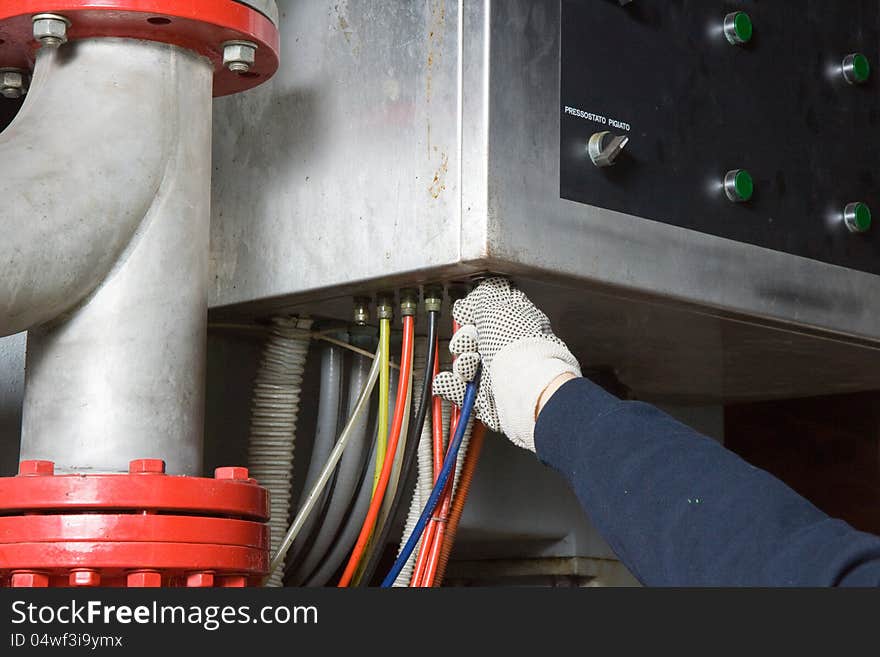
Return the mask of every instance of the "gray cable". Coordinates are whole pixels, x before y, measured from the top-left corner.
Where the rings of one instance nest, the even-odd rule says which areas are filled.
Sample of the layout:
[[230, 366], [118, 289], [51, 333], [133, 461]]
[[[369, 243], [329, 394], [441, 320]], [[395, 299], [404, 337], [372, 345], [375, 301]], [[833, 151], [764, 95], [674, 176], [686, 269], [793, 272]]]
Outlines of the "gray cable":
[[[319, 477], [322, 467], [326, 462], [337, 434], [341, 393], [344, 355], [343, 349], [334, 345], [327, 345], [322, 348], [321, 358], [319, 400], [315, 435], [308, 468], [303, 489], [303, 495], [312, 488]], [[290, 565], [294, 562], [306, 546], [320, 514], [312, 513], [305, 521], [297, 539], [290, 548], [287, 560]], [[317, 506], [321, 508], [329, 493], [326, 488]]]
[[[342, 532], [332, 551], [324, 561], [319, 571], [309, 578], [306, 586], [322, 586], [332, 577], [351, 553], [367, 514], [373, 491], [373, 480], [375, 467], [377, 442], [375, 438], [377, 431], [375, 427], [371, 434], [373, 438], [368, 467], [364, 470], [363, 477], [355, 504]], [[389, 408], [393, 409], [396, 399], [396, 383], [399, 379], [399, 374], [392, 370], [391, 375], [389, 401]]]
[[[311, 574], [328, 552], [343, 523], [357, 491], [370, 443], [367, 436], [368, 417], [364, 413], [353, 430], [351, 441], [340, 462], [335, 484], [322, 525], [308, 552], [294, 570], [291, 581], [295, 585], [300, 585], [307, 576]], [[347, 416], [351, 416], [360, 390], [364, 387], [370, 367], [369, 359], [353, 353], [349, 381]]]
[[309, 515], [320, 497], [323, 490], [333, 473], [351, 437], [353, 429], [362, 413], [364, 413], [378, 378], [380, 366], [380, 353], [378, 352], [370, 371], [368, 381], [359, 398], [353, 415], [349, 420], [333, 449], [315, 485], [309, 492], [301, 508], [272, 559], [270, 566], [270, 578], [277, 572], [284, 561], [291, 544], [296, 538]]
[[368, 511], [372, 495], [372, 486], [376, 457], [377, 445], [376, 441], [372, 439], [370, 453], [367, 464], [363, 471], [359, 489], [353, 508], [332, 550], [323, 561], [319, 570], [307, 580], [306, 586], [323, 586], [339, 569], [350, 554], [359, 534]]

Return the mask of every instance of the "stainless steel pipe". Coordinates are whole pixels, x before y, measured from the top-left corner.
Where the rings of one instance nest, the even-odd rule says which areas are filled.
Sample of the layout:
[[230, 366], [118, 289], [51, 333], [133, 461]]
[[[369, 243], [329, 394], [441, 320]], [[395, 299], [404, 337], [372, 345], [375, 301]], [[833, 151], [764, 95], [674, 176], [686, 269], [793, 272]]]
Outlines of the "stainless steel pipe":
[[208, 60], [172, 45], [110, 38], [79, 41], [58, 49], [41, 49], [28, 99], [13, 123], [0, 137], [0, 196], [8, 201], [0, 211], [6, 237], [0, 247], [0, 335], [29, 328], [21, 459], [52, 459], [61, 472], [125, 472], [130, 458], [164, 458], [172, 474], [200, 474], [202, 459], [207, 281], [208, 277], [213, 69]]

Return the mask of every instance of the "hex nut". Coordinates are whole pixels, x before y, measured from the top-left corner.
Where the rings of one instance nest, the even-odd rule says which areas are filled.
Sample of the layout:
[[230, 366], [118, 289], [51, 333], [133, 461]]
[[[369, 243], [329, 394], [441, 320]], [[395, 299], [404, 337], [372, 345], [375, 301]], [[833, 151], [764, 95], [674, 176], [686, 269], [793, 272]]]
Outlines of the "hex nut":
[[18, 69], [0, 69], [0, 95], [9, 99], [17, 99], [26, 94], [29, 86], [29, 77], [27, 73]]
[[192, 573], [187, 576], [186, 585], [189, 588], [210, 588], [214, 587], [214, 574], [210, 572], [198, 572], [196, 573]]
[[247, 468], [234, 466], [230, 467], [220, 467], [215, 469], [215, 480], [236, 481], [249, 481], [249, 472]]
[[75, 570], [70, 573], [69, 578], [69, 587], [98, 587], [101, 583], [101, 574], [94, 570], [85, 569], [83, 570]]
[[129, 462], [129, 474], [165, 474], [165, 462], [160, 459], [136, 459]]
[[20, 463], [19, 468], [19, 476], [50, 476], [54, 475], [54, 462], [42, 460], [25, 460]]
[[126, 586], [129, 588], [157, 588], [162, 586], [162, 577], [160, 573], [155, 571], [137, 571], [128, 574], [126, 578]]
[[10, 583], [11, 588], [47, 588], [49, 585], [49, 579], [48, 575], [44, 573], [30, 572], [13, 572]]
[[68, 41], [67, 32], [71, 22], [64, 17], [56, 14], [39, 14], [33, 17], [33, 37], [47, 47], [59, 47]]
[[246, 73], [254, 66], [256, 58], [257, 44], [246, 41], [232, 41], [224, 43], [224, 55], [223, 64], [232, 72], [241, 74]]

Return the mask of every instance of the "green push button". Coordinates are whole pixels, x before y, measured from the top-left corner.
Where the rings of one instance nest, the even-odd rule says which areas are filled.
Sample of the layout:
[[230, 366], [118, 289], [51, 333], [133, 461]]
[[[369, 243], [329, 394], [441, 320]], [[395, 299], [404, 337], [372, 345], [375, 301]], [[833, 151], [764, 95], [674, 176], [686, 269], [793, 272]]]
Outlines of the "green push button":
[[734, 12], [727, 15], [724, 22], [724, 32], [727, 39], [732, 45], [739, 45], [747, 43], [752, 40], [753, 32], [753, 24], [749, 15], [744, 12]]
[[724, 190], [729, 200], [733, 202], [746, 202], [752, 199], [754, 192], [754, 181], [751, 175], [747, 170], [740, 169], [730, 171], [725, 175], [724, 184]]
[[862, 202], [855, 202], [847, 205], [844, 212], [844, 219], [847, 227], [851, 232], [858, 233], [864, 233], [870, 230], [872, 223], [872, 214], [869, 206]]
[[845, 79], [851, 84], [863, 84], [869, 79], [871, 72], [871, 65], [867, 57], [860, 53], [854, 53], [847, 56], [844, 60], [842, 68]]

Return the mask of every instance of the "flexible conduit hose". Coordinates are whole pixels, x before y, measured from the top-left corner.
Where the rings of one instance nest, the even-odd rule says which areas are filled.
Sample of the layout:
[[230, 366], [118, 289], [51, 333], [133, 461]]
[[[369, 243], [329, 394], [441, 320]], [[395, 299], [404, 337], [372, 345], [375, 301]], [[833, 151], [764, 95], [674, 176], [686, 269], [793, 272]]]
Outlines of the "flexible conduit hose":
[[[402, 536], [398, 548], [398, 555], [402, 547], [406, 537], [411, 533], [433, 485], [431, 446], [432, 429], [434, 422], [427, 414], [421, 430], [417, 451], [417, 479], [410, 499]], [[394, 586], [407, 586], [411, 575], [414, 558], [410, 558], [404, 566]], [[415, 358], [415, 368], [424, 375], [427, 362], [427, 344], [425, 347], [417, 350]], [[422, 398], [424, 382], [417, 379], [414, 385], [416, 397]]]
[[478, 421], [474, 426], [471, 439], [464, 458], [464, 464], [460, 476], [456, 478], [457, 490], [454, 495], [452, 507], [448, 519], [446, 533], [441, 547], [435, 576], [431, 585], [435, 587], [440, 587], [445, 577], [446, 569], [455, 543], [457, 531], [481, 454], [485, 439], [486, 427]]
[[[325, 345], [321, 351], [320, 382], [316, 429], [308, 468], [303, 488], [304, 492], [311, 489], [319, 476], [322, 466], [326, 461], [331, 451], [338, 429], [344, 355], [343, 349], [335, 345]], [[288, 555], [288, 563], [292, 565], [307, 544], [319, 514], [311, 514], [305, 523], [297, 539], [292, 545]], [[328, 497], [325, 490], [323, 498]]]
[[350, 584], [369, 540], [373, 533], [383, 498], [387, 488], [402, 427], [404, 407], [406, 402], [406, 392], [405, 388], [408, 384], [413, 361], [414, 333], [414, 316], [403, 316], [403, 342], [398, 396], [394, 416], [394, 421], [387, 445], [387, 452], [378, 483], [360, 534], [339, 583], [340, 588]]
[[[357, 491], [370, 443], [366, 440], [368, 418], [366, 413], [361, 415], [355, 428], [349, 445], [342, 457], [329, 503], [322, 524], [312, 545], [292, 574], [291, 581], [294, 585], [300, 585], [314, 570], [326, 555], [343, 523]], [[348, 388], [347, 417], [353, 415], [359, 392], [366, 384], [370, 367], [369, 358], [356, 354], [352, 354]]]
[[[423, 586], [424, 576], [435, 541], [435, 536], [438, 526], [438, 518], [436, 514], [426, 528], [421, 541], [410, 582], [411, 587]], [[438, 480], [444, 457], [447, 452], [448, 439], [450, 432], [456, 430], [459, 416], [458, 408], [453, 406], [450, 410], [450, 416], [448, 428], [434, 427], [432, 445], [433, 467], [433, 483]], [[441, 511], [448, 505], [450, 491], [445, 489], [440, 503]], [[462, 445], [465, 450], [469, 434], [466, 430]], [[459, 326], [453, 319], [452, 326], [453, 332], [457, 331]], [[459, 471], [459, 461], [456, 461], [456, 477]]]
[[[432, 384], [437, 355], [437, 345], [439, 325], [439, 311], [429, 311], [427, 335], [424, 349], [419, 349], [418, 361], [414, 355], [413, 370], [418, 369], [422, 375], [421, 382], [414, 382], [416, 389], [412, 391], [412, 396], [419, 399], [415, 414], [415, 418], [408, 427], [408, 434], [401, 464], [399, 482], [388, 510], [386, 521], [381, 527], [375, 542], [375, 549], [367, 563], [361, 581], [364, 585], [369, 585], [381, 559], [384, 546], [387, 542], [391, 532], [399, 517], [403, 508], [405, 493], [403, 486], [410, 476], [416, 464], [416, 460], [426, 428], [430, 431], [430, 423], [426, 422], [428, 409], [431, 405], [432, 395]], [[424, 500], [431, 489], [427, 487]], [[415, 496], [418, 496], [418, 486]]]
[[474, 380], [467, 384], [460, 414], [460, 419], [446, 455], [440, 475], [422, 512], [413, 532], [407, 540], [403, 549], [382, 583], [383, 588], [391, 587], [399, 574], [404, 564], [412, 553], [425, 529], [428, 520], [435, 510], [450, 477], [454, 472], [458, 455], [464, 436], [466, 427], [472, 414], [480, 378], [480, 367], [478, 367]]
[[[291, 482], [295, 441], [295, 431], [298, 414], [303, 374], [309, 346], [311, 321], [292, 318], [274, 318], [268, 339], [264, 347], [261, 362], [254, 385], [248, 452], [249, 474], [269, 491], [271, 519], [269, 523], [272, 549], [276, 549], [282, 542], [289, 518], [291, 505]], [[268, 579], [267, 586], [282, 586], [282, 573], [276, 572]]]
[[456, 463], [455, 473], [452, 479], [447, 485], [437, 509], [431, 519], [431, 523], [434, 527], [429, 549], [426, 553], [427, 557], [421, 580], [417, 585], [423, 587], [431, 587], [433, 583], [436, 572], [440, 554], [444, 540], [453, 496], [458, 485], [458, 480], [463, 466], [464, 456], [467, 452], [469, 445], [472, 424], [471, 420], [465, 430], [465, 434], [460, 448]]
[[279, 545], [270, 565], [270, 577], [278, 571], [280, 566], [283, 562], [289, 549], [318, 500], [324, 488], [335, 470], [340, 458], [353, 434], [360, 415], [366, 410], [371, 394], [379, 375], [379, 371], [382, 358], [382, 347], [381, 344], [368, 377], [367, 383], [362, 391], [355, 408], [354, 413], [345, 426], [315, 484], [309, 492], [299, 512]]
[[[445, 436], [449, 434], [452, 407], [451, 403], [439, 397], [433, 397], [431, 420], [423, 434], [419, 455], [419, 478], [410, 507], [398, 550], [398, 556], [403, 549], [407, 537], [411, 535], [435, 483], [433, 449], [435, 429]], [[409, 587], [420, 550], [419, 548], [412, 553], [394, 583], [394, 587]], [[435, 367], [434, 376], [438, 373], [439, 367]]]
[[[361, 481], [351, 510], [329, 554], [321, 561], [318, 570], [307, 579], [306, 586], [323, 586], [329, 583], [334, 574], [338, 571], [349, 555], [359, 533], [369, 507], [372, 496], [372, 488], [373, 474], [377, 453], [377, 445], [375, 441], [367, 441], [370, 445], [370, 452], [365, 466], [361, 474]], [[375, 436], [375, 431], [370, 434]]]

